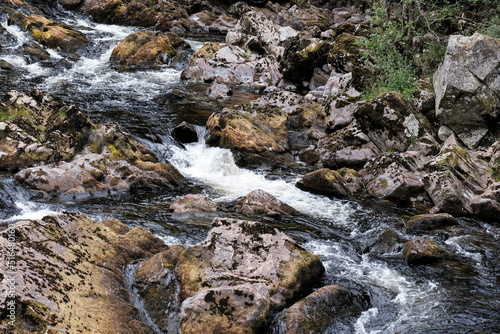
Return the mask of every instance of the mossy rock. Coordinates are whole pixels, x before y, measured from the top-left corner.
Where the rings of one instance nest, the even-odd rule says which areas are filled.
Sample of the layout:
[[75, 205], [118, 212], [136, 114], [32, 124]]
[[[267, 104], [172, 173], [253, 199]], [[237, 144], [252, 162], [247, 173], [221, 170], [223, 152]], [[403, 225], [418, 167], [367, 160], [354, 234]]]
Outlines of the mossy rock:
[[446, 258], [450, 255], [445, 249], [434, 242], [426, 239], [420, 238], [416, 238], [408, 241], [405, 246], [403, 250], [403, 256], [405, 260], [408, 264], [425, 264], [435, 262]]

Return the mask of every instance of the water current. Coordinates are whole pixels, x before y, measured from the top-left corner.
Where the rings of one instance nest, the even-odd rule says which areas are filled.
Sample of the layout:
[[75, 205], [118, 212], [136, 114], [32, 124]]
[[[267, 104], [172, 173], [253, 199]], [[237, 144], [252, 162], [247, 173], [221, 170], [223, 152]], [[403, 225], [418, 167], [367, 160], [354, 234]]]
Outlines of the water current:
[[[393, 228], [403, 237], [410, 238], [414, 235], [405, 235], [399, 217], [413, 213], [386, 202], [362, 200], [356, 201], [332, 199], [303, 192], [294, 186], [301, 176], [300, 171], [275, 172], [244, 169], [237, 167], [229, 150], [207, 146], [204, 141], [204, 125], [210, 113], [227, 105], [243, 103], [257, 96], [246, 89], [236, 90], [231, 100], [223, 102], [210, 100], [203, 94], [208, 86], [188, 84], [180, 81], [180, 68], [165, 66], [145, 71], [119, 72], [112, 68], [108, 60], [113, 49], [121, 40], [138, 28], [98, 24], [83, 16], [54, 7], [47, 10], [55, 18], [79, 29], [92, 41], [76, 61], [50, 50], [51, 60], [34, 62], [21, 53], [21, 46], [32, 41], [31, 37], [1, 16], [1, 26], [16, 38], [12, 45], [0, 49], [0, 58], [13, 65], [13, 69], [0, 71], [0, 94], [13, 89], [25, 91], [31, 88], [40, 88], [82, 108], [95, 123], [115, 122], [127, 129], [162, 158], [176, 166], [189, 181], [186, 192], [204, 193], [223, 206], [256, 189], [265, 190], [300, 211], [299, 215], [288, 221], [267, 221], [299, 241], [304, 247], [320, 256], [326, 268], [326, 273], [320, 285], [339, 284], [370, 296], [371, 306], [356, 319], [344, 319], [333, 324], [326, 333], [500, 333], [500, 228], [478, 221], [461, 218], [459, 227], [425, 236], [444, 243], [455, 255], [451, 260], [432, 265], [415, 267], [406, 265], [398, 253], [377, 256], [364, 252], [384, 229]], [[131, 226], [141, 226], [160, 237], [168, 244], [192, 245], [204, 239], [214, 216], [173, 217], [168, 208], [170, 203], [184, 192], [139, 192], [117, 196], [73, 200], [63, 199], [47, 201], [36, 200], [7, 173], [0, 175], [0, 220], [13, 220], [38, 218], [65, 210], [83, 213], [95, 220], [116, 218]], [[171, 128], [184, 120], [198, 125], [200, 142], [180, 147], [170, 137]], [[194, 50], [208, 40], [220, 40], [220, 36], [201, 35], [185, 37]], [[224, 215], [249, 219], [229, 209]], [[61, 66], [66, 61], [70, 66]]]

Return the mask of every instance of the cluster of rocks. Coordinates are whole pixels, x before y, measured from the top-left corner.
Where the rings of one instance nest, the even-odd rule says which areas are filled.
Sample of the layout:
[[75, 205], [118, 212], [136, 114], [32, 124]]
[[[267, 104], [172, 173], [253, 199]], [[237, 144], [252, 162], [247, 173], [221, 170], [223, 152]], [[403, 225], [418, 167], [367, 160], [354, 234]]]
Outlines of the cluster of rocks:
[[80, 110], [57, 99], [40, 90], [35, 89], [25, 94], [14, 91], [7, 93], [0, 104], [0, 112], [3, 120], [0, 124], [0, 169], [17, 172], [14, 176], [17, 180], [46, 197], [62, 195], [77, 197], [106, 195], [111, 192], [125, 191], [138, 188], [177, 187], [183, 182], [184, 178], [172, 165], [158, 161], [154, 154], [117, 125], [96, 125]]
[[[64, 213], [37, 220], [20, 221], [8, 227], [15, 230], [17, 250], [16, 261], [23, 274], [16, 277], [15, 297], [4, 294], [0, 297], [0, 305], [6, 305], [9, 297], [16, 300], [15, 333], [71, 330], [101, 333], [153, 333], [158, 329], [165, 332], [199, 333], [200, 331], [234, 333], [259, 333], [270, 326], [272, 317], [286, 307], [291, 306], [273, 323], [279, 333], [297, 332], [303, 323], [316, 332], [321, 332], [329, 326], [333, 316], [356, 316], [368, 307], [369, 301], [364, 297], [339, 286], [326, 286], [299, 300], [321, 276], [324, 270], [319, 257], [300, 247], [295, 241], [271, 226], [256, 222], [219, 218], [215, 218], [206, 240], [192, 247], [176, 246], [168, 247], [158, 238], [139, 227], [131, 229], [115, 219], [98, 222], [92, 221], [80, 214]], [[133, 305], [133, 299], [141, 298], [156, 327], [142, 321], [139, 312]], [[332, 305], [331, 311], [312, 313], [316, 305]], [[0, 246], [7, 248], [8, 241], [6, 230], [0, 236]], [[0, 272], [8, 273], [7, 261], [0, 263]], [[2, 291], [8, 288], [9, 280], [3, 279], [0, 283]], [[1, 327], [7, 328], [6, 320], [2, 320]], [[131, 297], [129, 291], [137, 291], [137, 295]]]

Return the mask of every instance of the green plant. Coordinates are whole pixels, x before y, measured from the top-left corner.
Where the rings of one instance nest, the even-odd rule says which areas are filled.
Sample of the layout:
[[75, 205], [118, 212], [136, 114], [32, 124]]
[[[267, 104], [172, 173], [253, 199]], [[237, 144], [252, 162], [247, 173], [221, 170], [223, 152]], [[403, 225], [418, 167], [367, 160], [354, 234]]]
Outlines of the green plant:
[[249, 49], [250, 48], [245, 48], [245, 49], [241, 54], [242, 57], [248, 60], [250, 58]]
[[491, 37], [496, 38], [500, 38], [500, 16], [498, 15], [494, 17], [487, 23], [482, 25], [480, 32]]
[[395, 149], [391, 147], [391, 149], [390, 147], [387, 151], [388, 154], [391, 154], [395, 152]]
[[445, 174], [448, 178], [451, 174], [451, 171], [450, 170], [446, 170], [445, 173]]
[[248, 109], [251, 109], [252, 107], [252, 102], [251, 101], [247, 101], [247, 104], [246, 105]]
[[414, 143], [418, 142], [419, 139], [418, 136], [412, 135], [411, 138], [411, 142]]

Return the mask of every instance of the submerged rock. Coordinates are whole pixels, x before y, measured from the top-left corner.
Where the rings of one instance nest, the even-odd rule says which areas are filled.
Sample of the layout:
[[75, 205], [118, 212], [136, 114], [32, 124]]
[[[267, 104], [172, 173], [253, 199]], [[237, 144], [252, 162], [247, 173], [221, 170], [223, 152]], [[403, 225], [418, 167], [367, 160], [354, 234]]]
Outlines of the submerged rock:
[[282, 312], [274, 322], [272, 333], [281, 334], [319, 334], [323, 333], [328, 329], [332, 330], [332, 325], [339, 319], [349, 317], [353, 318], [358, 316], [363, 311], [367, 309], [369, 302], [362, 297], [351, 292], [345, 288], [338, 285], [332, 285], [323, 287], [297, 302]]
[[436, 94], [436, 115], [440, 122], [452, 129], [467, 147], [472, 149], [478, 146], [488, 131], [498, 131], [498, 125], [500, 114], [500, 76], [497, 69], [500, 63], [500, 40], [477, 33], [469, 37], [457, 35], [450, 36], [444, 60], [434, 75], [434, 86]]
[[309, 288], [311, 283], [318, 279], [324, 270], [319, 257], [302, 248], [287, 236], [270, 226], [256, 222], [220, 218], [216, 218], [205, 241], [188, 249], [180, 255], [177, 266], [182, 288], [181, 296], [184, 300], [181, 307], [182, 313], [182, 330], [186, 333], [197, 333], [201, 330], [214, 330], [218, 328], [226, 332], [260, 333], [272, 313], [285, 307], [304, 291]]
[[[140, 227], [130, 228], [116, 220], [112, 219], [96, 223], [79, 214], [64, 213], [57, 215], [47, 216], [42, 219], [19, 221], [0, 233], [0, 244], [3, 249], [8, 249], [8, 239], [9, 231], [14, 231], [16, 246], [16, 255], [15, 296], [9, 297], [3, 292], [0, 297], [1, 313], [6, 314], [7, 301], [16, 300], [15, 330], [8, 333], [45, 333], [53, 330], [101, 333], [153, 333], [152, 329], [141, 321], [138, 310], [130, 304], [128, 293], [124, 285], [124, 267], [135, 259], [147, 257], [168, 248], [161, 240]], [[7, 261], [1, 261], [0, 271], [3, 278], [11, 277], [11, 269], [7, 267]], [[10, 280], [4, 279], [0, 282], [1, 291], [7, 291]], [[2, 326], [7, 326], [8, 317], [3, 319]]]

